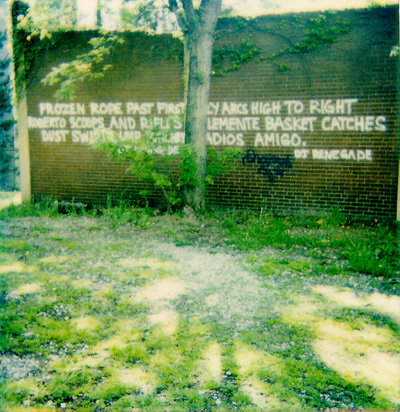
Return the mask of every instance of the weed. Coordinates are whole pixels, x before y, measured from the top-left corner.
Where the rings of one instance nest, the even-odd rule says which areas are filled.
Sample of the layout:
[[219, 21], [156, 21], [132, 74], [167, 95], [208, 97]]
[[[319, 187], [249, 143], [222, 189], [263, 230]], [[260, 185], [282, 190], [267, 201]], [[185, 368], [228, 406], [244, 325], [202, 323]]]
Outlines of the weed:
[[368, 237], [354, 240], [350, 239], [347, 245], [345, 254], [349, 261], [351, 268], [356, 272], [365, 273], [390, 278], [396, 275], [399, 270], [399, 241], [397, 232], [397, 228], [392, 229], [388, 226], [381, 226], [372, 231]]
[[[399, 246], [398, 227], [394, 225], [379, 223], [376, 228], [368, 229], [356, 223], [351, 225], [339, 211], [333, 209], [332, 213], [325, 218], [313, 217], [303, 217], [294, 221], [291, 217], [278, 217], [266, 212], [254, 213], [233, 212], [222, 217], [221, 227], [225, 230], [225, 236], [229, 238], [229, 242], [242, 250], [259, 250], [268, 246], [283, 248], [287, 249], [296, 246], [302, 246], [310, 250], [335, 250], [338, 256], [348, 260], [350, 268], [354, 271], [389, 278], [394, 277], [399, 271]], [[334, 267], [327, 270], [334, 274], [338, 272]]]
[[59, 215], [57, 203], [53, 198], [49, 197], [45, 197], [39, 202], [34, 201], [23, 203], [20, 205], [16, 205], [12, 204], [8, 207], [0, 210], [0, 220], [7, 220], [8, 218], [17, 217], [35, 216], [36, 217], [56, 217]]

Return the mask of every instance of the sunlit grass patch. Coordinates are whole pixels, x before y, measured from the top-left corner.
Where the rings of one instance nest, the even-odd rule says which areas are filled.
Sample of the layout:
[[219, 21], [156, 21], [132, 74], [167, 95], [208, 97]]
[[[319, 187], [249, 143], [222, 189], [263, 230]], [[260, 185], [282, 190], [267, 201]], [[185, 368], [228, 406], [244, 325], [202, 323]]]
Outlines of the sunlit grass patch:
[[71, 259], [69, 256], [57, 255], [51, 255], [46, 257], [40, 258], [37, 260], [41, 263], [63, 263]]
[[7, 411], [13, 410], [19, 412], [21, 411], [21, 404], [30, 405], [30, 398], [41, 395], [46, 393], [46, 389], [39, 383], [35, 379], [31, 378], [27, 378], [16, 381], [4, 381], [0, 382], [0, 407], [5, 408], [2, 410]]
[[260, 379], [253, 375], [244, 380], [240, 387], [241, 390], [251, 399], [252, 403], [262, 410], [277, 410], [282, 411], [305, 410], [301, 404], [293, 395], [283, 394], [283, 396], [270, 384]]
[[44, 257], [37, 260], [41, 268], [44, 268], [48, 270], [61, 271], [66, 267], [68, 266], [68, 263], [72, 264], [74, 259], [70, 256], [60, 255], [50, 255], [45, 257]]
[[97, 329], [101, 326], [101, 322], [97, 319], [92, 316], [85, 316], [87, 317], [76, 318], [78, 319], [73, 319], [71, 322], [74, 327], [78, 330], [88, 331], [92, 331]]
[[[323, 361], [330, 367], [336, 370], [340, 375], [357, 382], [366, 381], [375, 387], [385, 397], [394, 403], [400, 403], [400, 391], [398, 383], [400, 379], [400, 361], [398, 336], [394, 335], [392, 331], [386, 327], [378, 327], [372, 324], [364, 317], [352, 320], [338, 322], [330, 319], [323, 319], [319, 320], [316, 328], [318, 339], [314, 342], [313, 347]], [[319, 286], [314, 288], [315, 292], [319, 293], [341, 307], [349, 307], [367, 309], [367, 312], [376, 311], [392, 317], [397, 320], [399, 313], [397, 309], [399, 300], [397, 296], [388, 296], [377, 293], [366, 294], [362, 297], [355, 296], [355, 292], [347, 288], [340, 290], [330, 286]]]
[[132, 339], [139, 339], [139, 337], [143, 332], [143, 330], [147, 327], [147, 323], [144, 323], [143, 319], [145, 318], [145, 313], [141, 316], [137, 315], [134, 319], [130, 318], [118, 320], [117, 322], [110, 326], [110, 330], [115, 333], [118, 333], [124, 336], [128, 336]]
[[[269, 353], [244, 344], [237, 344], [235, 348], [235, 359], [238, 366], [239, 375], [242, 382], [240, 388], [252, 401], [258, 407], [264, 410], [296, 410], [300, 409], [301, 405], [295, 394], [289, 391], [285, 391], [284, 386], [276, 383], [284, 372], [286, 366], [285, 361]], [[269, 376], [274, 377], [274, 380], [269, 379]]]
[[387, 352], [393, 339], [387, 330], [375, 328], [366, 325], [363, 330], [353, 330], [343, 323], [324, 321], [318, 327], [318, 333], [319, 339], [314, 342], [313, 346], [316, 352], [325, 363], [345, 378], [358, 382], [366, 381], [372, 385], [383, 395], [393, 403], [400, 403], [400, 391], [398, 383], [400, 382], [400, 355]]
[[172, 300], [176, 299], [181, 295], [185, 293], [187, 286], [184, 282], [177, 277], [168, 277], [152, 283], [147, 285], [138, 291], [134, 291], [133, 301], [138, 303], [143, 302], [149, 302], [153, 304], [160, 304], [163, 302]]
[[[79, 370], [87, 367], [90, 368], [103, 368], [108, 360], [110, 354], [106, 350], [102, 352], [94, 353], [87, 353], [84, 355], [76, 355], [69, 363], [64, 365], [65, 371]], [[59, 365], [53, 363], [53, 367], [55, 368]]]
[[152, 373], [146, 371], [140, 366], [124, 369], [120, 369], [116, 371], [115, 375], [122, 384], [141, 392], [141, 393], [146, 394], [153, 392], [157, 384], [156, 376]]
[[0, 203], [0, 210], [4, 209], [10, 206], [11, 205], [20, 205], [22, 202], [21, 192], [1, 192]]
[[313, 288], [314, 291], [321, 294], [325, 297], [339, 305], [345, 307], [362, 308], [374, 310], [391, 317], [399, 323], [400, 323], [400, 296], [393, 295], [389, 296], [376, 292], [361, 297], [356, 295], [354, 291], [349, 288], [343, 288], [339, 289], [333, 286], [324, 286], [320, 285]]
[[178, 327], [179, 315], [176, 311], [170, 310], [165, 310], [149, 315], [149, 320], [152, 325], [157, 325], [161, 332], [167, 336], [173, 336], [176, 332]]
[[36, 271], [36, 267], [34, 266], [29, 266], [21, 262], [17, 262], [9, 264], [1, 265], [0, 266], [0, 274], [15, 273], [31, 273]]
[[305, 295], [299, 297], [295, 295], [292, 299], [292, 303], [287, 306], [283, 314], [282, 319], [285, 323], [290, 324], [303, 325], [307, 326], [311, 325], [318, 320], [317, 312], [322, 308], [315, 301], [315, 300]]
[[371, 305], [375, 310], [381, 313], [389, 316], [396, 320], [400, 325], [400, 296], [394, 296], [396, 295], [389, 296], [376, 292], [366, 297], [367, 305]]
[[50, 280], [53, 285], [58, 284], [58, 286], [63, 285], [61, 286], [66, 286], [66, 284], [69, 284], [70, 280], [70, 276], [64, 274], [54, 273], [52, 275]]
[[365, 323], [356, 329], [347, 323], [335, 321], [330, 319], [319, 320], [317, 327], [318, 339], [328, 340], [332, 342], [339, 342], [347, 352], [356, 356], [366, 356], [369, 351], [373, 350], [382, 351], [380, 350], [391, 351], [395, 342], [395, 338], [390, 330], [384, 328], [380, 328]]
[[182, 353], [176, 345], [165, 345], [165, 347], [157, 347], [152, 339], [150, 339], [147, 345], [147, 349], [149, 350], [148, 359], [148, 364], [152, 367], [159, 370], [164, 377], [165, 380], [170, 381], [175, 379], [175, 374], [179, 372], [179, 365], [183, 362], [184, 358]]
[[34, 294], [40, 292], [42, 289], [43, 284], [37, 283], [29, 283], [21, 285], [18, 289], [12, 291], [8, 294], [8, 298], [12, 299], [13, 298], [17, 298], [22, 295]]
[[120, 350], [124, 349], [127, 345], [127, 340], [118, 335], [115, 335], [108, 339], [104, 340], [103, 340], [96, 345], [96, 346], [92, 348], [91, 352], [94, 353], [104, 353], [104, 351], [108, 351], [110, 352], [114, 350]]
[[[99, 298], [103, 300], [103, 301], [107, 301], [109, 299], [113, 300], [115, 298], [119, 300], [120, 296], [117, 292], [112, 285], [107, 285], [93, 291], [93, 295], [95, 298]], [[93, 283], [93, 281], [89, 280], [88, 281], [89, 286], [84, 286], [90, 288], [90, 287]]]
[[[317, 301], [312, 297], [312, 304], [309, 298], [296, 300], [283, 316], [284, 321], [294, 324], [298, 324], [309, 328], [316, 337], [312, 342], [312, 347], [321, 360], [331, 369], [335, 371], [343, 378], [354, 384], [368, 383], [373, 387], [385, 398], [394, 403], [400, 403], [400, 396], [398, 383], [400, 379], [400, 356], [395, 352], [398, 345], [397, 336], [388, 327], [379, 327], [370, 323], [368, 318], [362, 317], [340, 321], [328, 318], [332, 306], [326, 306], [326, 301]], [[350, 307], [360, 306], [364, 307], [369, 300], [368, 294], [365, 299], [358, 298], [349, 288], [339, 292], [336, 288], [329, 286], [318, 286], [313, 289], [331, 300], [331, 304]]]
[[136, 339], [138, 335], [134, 334], [121, 334], [123, 333], [112, 336], [108, 339], [102, 340], [98, 344], [91, 348], [90, 353], [103, 353], [108, 352], [109, 356], [114, 352], [118, 352], [125, 349], [129, 343]]
[[276, 371], [279, 367], [279, 361], [271, 355], [267, 354], [264, 352], [246, 345], [241, 344], [236, 346], [235, 351], [235, 359], [239, 369], [241, 376], [250, 376], [257, 372], [260, 367], [267, 367], [271, 369]]
[[82, 278], [84, 279], [77, 279], [72, 281], [71, 283], [74, 288], [79, 289], [88, 289], [92, 287], [93, 285], [93, 281], [90, 279], [86, 279]]
[[208, 382], [212, 382], [217, 383], [221, 382], [222, 376], [222, 352], [221, 345], [217, 342], [213, 342], [203, 351], [199, 360], [200, 382], [203, 384]]

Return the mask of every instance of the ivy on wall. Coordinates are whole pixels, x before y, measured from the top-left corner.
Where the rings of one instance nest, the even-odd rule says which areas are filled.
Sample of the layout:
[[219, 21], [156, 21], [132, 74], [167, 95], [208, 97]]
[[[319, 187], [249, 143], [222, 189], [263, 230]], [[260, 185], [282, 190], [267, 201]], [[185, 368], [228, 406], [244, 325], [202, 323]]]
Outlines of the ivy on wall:
[[[240, 43], [224, 44], [213, 49], [213, 76], [226, 76], [229, 72], [238, 71], [245, 64], [252, 61], [259, 62], [268, 59], [274, 63], [280, 73], [291, 68], [284, 62], [278, 62], [278, 59], [288, 55], [303, 55], [312, 51], [320, 46], [332, 44], [342, 35], [348, 33], [350, 29], [350, 24], [344, 20], [336, 18], [328, 13], [306, 19], [302, 16], [296, 16], [292, 19], [286, 18], [281, 20], [275, 25], [267, 24], [263, 26], [260, 19], [249, 20], [241, 18], [227, 18], [222, 20], [229, 23], [230, 28], [220, 30], [216, 35], [217, 41], [229, 33], [236, 39], [242, 39]], [[257, 45], [254, 33], [262, 32], [284, 40], [288, 46], [281, 48], [278, 52], [270, 53], [264, 49], [263, 45]], [[157, 46], [153, 46], [153, 51], [168, 60], [183, 62], [183, 47], [176, 46], [163, 53]], [[297, 39], [288, 35], [288, 31], [297, 33]]]
[[[242, 38], [244, 31], [262, 32], [282, 40], [288, 45], [273, 53], [265, 50], [261, 45], [257, 45], [253, 35], [242, 40], [241, 44], [226, 44], [214, 50], [213, 61], [214, 75], [223, 76], [230, 72], [239, 70], [242, 65], [251, 61], [260, 62], [268, 58], [276, 65], [278, 71], [282, 72], [291, 69], [287, 62], [279, 62], [278, 59], [288, 55], [294, 55], [301, 56], [314, 50], [320, 46], [332, 44], [342, 35], [348, 33], [351, 24], [328, 13], [305, 19], [301, 16], [280, 19], [274, 26], [270, 23], [262, 25], [262, 19], [248, 20], [240, 18], [228, 20], [235, 22], [228, 30], [223, 30], [224, 33], [230, 32], [237, 38]], [[223, 34], [219, 33], [216, 38], [220, 38]]]
[[[34, 62], [40, 61], [41, 56], [45, 51], [59, 47], [64, 42], [66, 30], [62, 29], [51, 33], [45, 29], [39, 29], [34, 23], [30, 14], [30, 7], [22, 1], [13, 1], [11, 9], [13, 32], [13, 49], [15, 73], [15, 79], [17, 99], [19, 100], [24, 87], [29, 87], [26, 83], [27, 75], [31, 70]], [[103, 77], [106, 71], [113, 66], [106, 61], [116, 43], [120, 43], [123, 41], [119, 34], [111, 33], [93, 32], [93, 37], [88, 41], [90, 49], [79, 55], [71, 62], [63, 63], [56, 67], [42, 80], [45, 85], [59, 85], [56, 95], [56, 99], [66, 99], [73, 100], [76, 96], [76, 91], [80, 82], [96, 79]]]
[[63, 63], [57, 67], [53, 68], [51, 72], [43, 79], [43, 83], [50, 86], [59, 85], [55, 95], [56, 98], [62, 100], [75, 100], [77, 90], [80, 83], [87, 81], [103, 78], [105, 74], [113, 65], [107, 64], [106, 60], [110, 55], [113, 48], [116, 44], [121, 44], [124, 40], [117, 34], [106, 33], [90, 39], [88, 44], [92, 47], [88, 52], [78, 55], [77, 58], [67, 63]]
[[13, 60], [14, 58], [15, 81], [17, 100], [19, 100], [24, 87], [26, 87], [26, 82], [27, 74], [31, 69], [34, 61], [40, 56], [43, 51], [53, 48], [56, 44], [57, 34], [51, 34], [46, 30], [40, 30], [34, 25], [29, 12], [29, 6], [22, 1], [17, 0], [12, 3], [11, 11], [12, 19]]
[[[290, 25], [296, 24], [296, 27], [304, 30], [303, 34], [303, 38], [295, 42], [288, 38], [285, 39], [289, 44], [289, 46], [269, 56], [269, 59], [277, 65], [279, 71], [284, 71], [290, 69], [288, 65], [276, 62], [277, 59], [286, 55], [304, 55], [316, 49], [320, 46], [327, 45], [335, 43], [340, 36], [349, 32], [350, 28], [350, 24], [344, 20], [338, 19], [331, 19], [326, 15], [321, 14], [321, 15], [309, 19], [305, 24], [283, 21], [279, 29], [283, 32], [288, 29]], [[283, 38], [283, 34], [278, 32], [274, 32], [272, 27], [270, 26], [266, 27], [266, 30], [273, 35], [279, 35]]]
[[[213, 57], [213, 65], [214, 75], [219, 76], [223, 76], [230, 72], [239, 70], [244, 63], [255, 60], [259, 62], [265, 58], [262, 55], [264, 50], [260, 47], [256, 47], [255, 43], [253, 38], [249, 37], [242, 40], [241, 44], [238, 47], [234, 45], [225, 45], [221, 48], [214, 50]], [[229, 64], [225, 64], [223, 63], [229, 60]]]

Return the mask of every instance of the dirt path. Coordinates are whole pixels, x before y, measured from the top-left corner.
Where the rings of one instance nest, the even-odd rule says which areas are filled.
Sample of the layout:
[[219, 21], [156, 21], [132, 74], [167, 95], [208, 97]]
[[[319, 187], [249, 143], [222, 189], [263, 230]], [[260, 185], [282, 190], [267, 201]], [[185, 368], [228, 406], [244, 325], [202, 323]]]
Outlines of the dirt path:
[[236, 328], [240, 330], [254, 326], [256, 319], [256, 314], [260, 312], [260, 308], [265, 297], [265, 290], [256, 276], [243, 268], [243, 264], [238, 256], [234, 257], [228, 254], [220, 253], [211, 254], [192, 247], [177, 247], [171, 244], [159, 243], [154, 247], [160, 255], [170, 258], [177, 263], [177, 268], [180, 274], [179, 280], [185, 287], [187, 307], [190, 311], [199, 310], [204, 320], [213, 320], [223, 325]]

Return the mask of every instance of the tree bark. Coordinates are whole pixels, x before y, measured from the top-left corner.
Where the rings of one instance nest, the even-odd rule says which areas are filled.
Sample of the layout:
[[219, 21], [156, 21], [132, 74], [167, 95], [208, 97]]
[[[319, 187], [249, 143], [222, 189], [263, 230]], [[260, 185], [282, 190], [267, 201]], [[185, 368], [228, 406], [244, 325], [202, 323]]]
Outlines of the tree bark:
[[207, 33], [199, 35], [198, 33], [190, 33], [185, 38], [185, 64], [186, 68], [185, 89], [185, 143], [193, 146], [197, 154], [196, 164], [197, 168], [196, 173], [198, 184], [196, 187], [187, 187], [185, 191], [185, 202], [195, 209], [204, 209], [205, 205], [205, 190], [207, 143], [206, 139], [207, 127], [207, 116], [209, 100], [210, 81], [211, 71], [211, 61], [213, 42], [213, 36]]
[[221, 0], [203, 0], [198, 10], [193, 7], [192, 0], [182, 0], [183, 14], [178, 10], [175, 0], [170, 0], [170, 6], [176, 15], [184, 36], [185, 50], [185, 143], [193, 146], [197, 154], [196, 167], [197, 165], [196, 176], [199, 183], [196, 187], [185, 187], [185, 203], [197, 211], [205, 208], [206, 167], [207, 143], [206, 139], [207, 127], [207, 117], [211, 77], [212, 53], [215, 35], [215, 28], [221, 8]]

